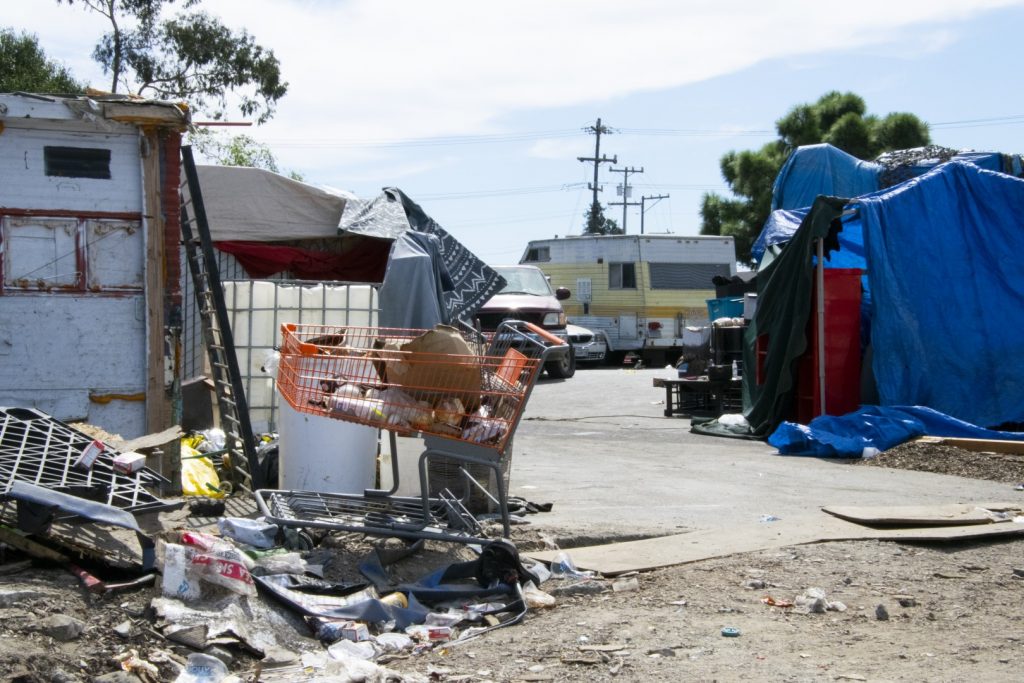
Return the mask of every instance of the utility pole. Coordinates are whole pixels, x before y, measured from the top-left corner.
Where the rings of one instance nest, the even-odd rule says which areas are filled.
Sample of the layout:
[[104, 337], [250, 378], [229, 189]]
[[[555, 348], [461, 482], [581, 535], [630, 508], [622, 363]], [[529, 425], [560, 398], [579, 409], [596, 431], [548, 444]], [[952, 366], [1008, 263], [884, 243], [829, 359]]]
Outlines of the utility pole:
[[641, 204], [641, 225], [640, 234], [644, 234], [644, 215], [646, 210], [645, 205], [646, 200], [659, 200], [669, 198], [669, 195], [657, 195], [655, 196], [642, 196], [640, 204]]
[[643, 167], [638, 169], [634, 167], [627, 167], [620, 169], [611, 168], [609, 172], [619, 172], [623, 173], [623, 181], [622, 190], [623, 202], [610, 202], [609, 205], [617, 205], [621, 204], [623, 207], [623, 215], [622, 226], [623, 234], [626, 234], [626, 228], [627, 206], [640, 206], [641, 202], [628, 202], [630, 194], [631, 187], [628, 182], [628, 178], [630, 174], [643, 173], [644, 171]]
[[598, 193], [601, 189], [598, 182], [599, 165], [602, 163], [617, 163], [617, 154], [611, 158], [601, 155], [600, 150], [601, 135], [613, 133], [610, 129], [602, 125], [600, 117], [598, 118], [595, 125], [584, 128], [584, 131], [594, 134], [596, 136], [594, 157], [578, 157], [578, 161], [583, 162], [592, 162], [594, 166], [594, 178], [592, 184], [588, 184], [588, 189], [591, 189], [593, 193], [593, 204], [598, 205]]

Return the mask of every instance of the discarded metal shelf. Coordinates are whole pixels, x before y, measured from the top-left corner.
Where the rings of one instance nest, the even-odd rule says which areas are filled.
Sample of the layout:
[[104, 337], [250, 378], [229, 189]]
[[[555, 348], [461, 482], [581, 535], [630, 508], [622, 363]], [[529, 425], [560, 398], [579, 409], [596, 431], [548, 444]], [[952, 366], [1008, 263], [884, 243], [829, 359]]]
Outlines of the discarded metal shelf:
[[35, 409], [0, 407], [0, 521], [6, 518], [10, 505], [7, 494], [16, 480], [98, 502], [134, 513], [172, 509], [175, 505], [162, 500], [149, 491], [169, 482], [166, 478], [146, 467], [131, 474], [121, 474], [114, 469], [113, 461], [118, 451], [106, 445], [90, 464], [79, 469], [74, 465], [92, 446], [94, 438]]

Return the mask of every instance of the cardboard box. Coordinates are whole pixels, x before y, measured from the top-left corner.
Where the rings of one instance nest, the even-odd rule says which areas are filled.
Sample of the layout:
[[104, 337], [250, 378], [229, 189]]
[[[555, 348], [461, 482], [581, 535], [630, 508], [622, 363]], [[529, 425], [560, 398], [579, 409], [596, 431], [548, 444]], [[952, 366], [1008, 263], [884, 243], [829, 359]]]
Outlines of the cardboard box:
[[105, 445], [98, 440], [93, 440], [83, 451], [73, 464], [73, 468], [80, 471], [87, 472], [91, 470], [96, 459], [105, 449]]
[[113, 458], [113, 469], [117, 472], [123, 474], [131, 474], [136, 472], [144, 467], [146, 463], [146, 456], [136, 452], [129, 451], [118, 455]]

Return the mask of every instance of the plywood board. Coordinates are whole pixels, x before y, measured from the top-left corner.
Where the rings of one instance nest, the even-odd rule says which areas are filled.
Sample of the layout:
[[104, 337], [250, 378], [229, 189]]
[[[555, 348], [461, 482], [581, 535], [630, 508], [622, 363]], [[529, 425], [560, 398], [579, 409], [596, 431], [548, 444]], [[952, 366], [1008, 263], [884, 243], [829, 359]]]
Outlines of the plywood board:
[[1024, 441], [941, 437], [923, 436], [918, 441], [941, 444], [978, 452], [993, 452], [1007, 454], [1024, 455]]
[[[735, 527], [707, 530], [621, 543], [567, 549], [577, 568], [597, 571], [606, 576], [671, 566], [731, 555], [826, 541], [859, 540], [941, 541], [998, 536], [1024, 536], [1024, 524], [1009, 522], [967, 526], [875, 529], [856, 524], [825, 514], [819, 514], [800, 517], [792, 517], [768, 523], [758, 522]], [[551, 562], [560, 551], [525, 553], [536, 560]]]
[[1023, 505], [1010, 503], [993, 503], [989, 504], [956, 504], [934, 505], [892, 506], [829, 506], [822, 508], [824, 512], [856, 523], [870, 525], [891, 525], [908, 527], [931, 526], [955, 526], [977, 524], [987, 524], [998, 520], [998, 513], [1010, 512], [1020, 515], [1024, 509]]

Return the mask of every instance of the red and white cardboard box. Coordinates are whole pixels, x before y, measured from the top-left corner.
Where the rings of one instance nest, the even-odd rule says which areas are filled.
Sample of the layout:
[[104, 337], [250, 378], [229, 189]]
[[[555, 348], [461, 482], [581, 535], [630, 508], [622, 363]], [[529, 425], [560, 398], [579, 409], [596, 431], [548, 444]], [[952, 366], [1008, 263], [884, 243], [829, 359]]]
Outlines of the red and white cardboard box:
[[113, 469], [117, 472], [124, 474], [131, 474], [141, 469], [146, 463], [146, 456], [139, 453], [130, 451], [116, 455], [113, 459]]

